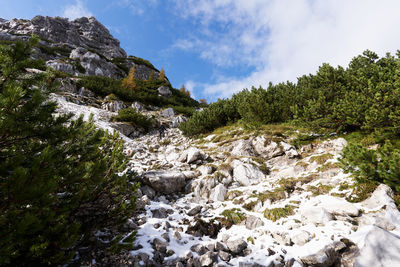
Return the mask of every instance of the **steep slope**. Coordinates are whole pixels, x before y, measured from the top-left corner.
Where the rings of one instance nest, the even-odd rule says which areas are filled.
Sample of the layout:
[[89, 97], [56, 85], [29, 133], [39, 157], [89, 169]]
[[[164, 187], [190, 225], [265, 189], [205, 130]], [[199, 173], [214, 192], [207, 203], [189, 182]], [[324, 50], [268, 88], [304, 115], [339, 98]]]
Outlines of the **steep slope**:
[[[162, 108], [135, 100], [136, 94], [128, 99], [115, 99], [114, 91], [102, 91], [113, 87], [120, 88], [118, 79], [126, 76], [126, 69], [135, 64], [137, 70], [135, 74], [138, 81], [148, 79], [153, 69], [150, 65], [133, 57], [126, 57], [117, 40], [112, 37], [104, 27], [93, 18], [82, 18], [71, 22], [61, 18], [35, 17], [32, 21], [20, 20], [0, 21], [0, 39], [4, 42], [27, 39], [30, 34], [37, 34], [43, 39], [34, 56], [39, 59], [45, 59], [45, 64], [71, 75], [60, 77], [60, 91], [51, 97], [59, 104], [58, 113], [82, 114], [87, 121], [92, 113], [97, 127], [112, 131], [118, 130], [125, 143], [125, 153], [131, 156], [128, 171], [136, 171], [142, 184], [138, 194], [138, 212], [127, 223], [124, 230], [130, 232], [138, 231], [136, 241], [129, 241], [133, 247], [115, 255], [103, 251], [102, 247], [90, 252], [80, 247], [75, 263], [79, 265], [107, 266], [277, 266], [383, 266], [399, 264], [400, 215], [393, 200], [391, 189], [383, 184], [370, 195], [366, 195], [362, 201], [356, 203], [353, 179], [338, 167], [338, 158], [347, 141], [335, 136], [306, 145], [295, 147], [290, 142], [299, 133], [293, 128], [276, 129], [272, 125], [262, 131], [249, 131], [237, 126], [223, 128], [200, 139], [186, 138], [176, 127], [186, 119], [167, 106], [177, 94], [166, 80], [146, 92], [153, 93], [164, 107]], [[154, 120], [154, 126], [161, 124], [167, 125], [167, 136], [160, 140], [157, 130], [152, 129], [148, 132], [129, 122], [117, 122], [112, 119], [121, 111], [129, 107]], [[114, 234], [106, 230], [98, 232], [99, 243], [112, 239]], [[189, 99], [180, 97], [180, 104], [191, 103]], [[392, 245], [389, 249], [385, 240], [390, 240]], [[366, 192], [358, 191], [360, 199]]]

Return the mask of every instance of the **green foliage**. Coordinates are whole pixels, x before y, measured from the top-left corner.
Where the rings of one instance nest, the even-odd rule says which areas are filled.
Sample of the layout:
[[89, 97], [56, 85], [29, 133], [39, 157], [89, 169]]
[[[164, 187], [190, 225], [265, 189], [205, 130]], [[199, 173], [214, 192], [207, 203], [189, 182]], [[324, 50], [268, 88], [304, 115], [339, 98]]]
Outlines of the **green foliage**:
[[40, 49], [41, 52], [48, 55], [57, 56], [58, 54], [67, 57], [69, 57], [70, 54], [72, 50], [65, 47], [60, 47], [56, 46], [52, 47], [39, 44], [35, 45]]
[[118, 115], [113, 118], [113, 120], [123, 122], [128, 122], [135, 126], [144, 128], [146, 131], [150, 131], [153, 121], [153, 120], [136, 111], [136, 109], [132, 108], [127, 108], [118, 111]]
[[230, 222], [233, 224], [238, 224], [245, 220], [246, 218], [245, 214], [239, 209], [237, 208], [233, 208], [231, 209], [225, 210], [220, 214], [222, 215]]
[[174, 106], [172, 107], [183, 106], [196, 107], [199, 105], [197, 101], [181, 93], [179, 90], [171, 88], [172, 96], [168, 98], [164, 97], [158, 95], [157, 88], [163, 85], [170, 87], [170, 86], [166, 81], [154, 80], [147, 80], [149, 81], [135, 79], [135, 90], [128, 88], [124, 88], [120, 80], [113, 79], [105, 77], [93, 76], [86, 76], [79, 79], [78, 86], [87, 88], [96, 94], [104, 97], [110, 94], [115, 94], [121, 101], [131, 102], [138, 101], [147, 105], [153, 105], [161, 107], [165, 107]]
[[343, 151], [343, 158], [341, 159], [341, 163], [346, 173], [347, 172], [351, 172], [354, 176], [357, 182], [362, 183], [385, 183], [397, 192], [400, 192], [400, 149], [394, 147], [390, 142], [387, 142], [376, 150], [369, 149], [359, 145], [349, 144]]
[[190, 106], [184, 106], [180, 105], [182, 106], [174, 106], [172, 107], [175, 113], [178, 114], [182, 114], [186, 116], [186, 117], [190, 117], [194, 114], [195, 110], [195, 108]]
[[266, 209], [264, 212], [264, 217], [274, 222], [282, 218], [287, 217], [291, 215], [294, 215], [294, 210], [296, 207], [292, 205], [286, 205], [285, 207], [281, 208]]
[[0, 196], [1, 200], [0, 211], [0, 265], [21, 266], [33, 266], [60, 265], [69, 261], [74, 255], [77, 246], [89, 246], [93, 232], [98, 229], [115, 227], [122, 224], [133, 212], [137, 185], [134, 181], [132, 175], [118, 175], [125, 169], [126, 159], [122, 152], [123, 144], [117, 135], [111, 135], [101, 130], [96, 130], [92, 121], [84, 122], [82, 117], [75, 121], [71, 120], [72, 114], [53, 116], [57, 104], [48, 100], [48, 94], [53, 91], [55, 77], [52, 73], [27, 74], [24, 69], [32, 66], [29, 54], [32, 47], [39, 41], [35, 38], [26, 43], [17, 42], [12, 47], [0, 46]]
[[[347, 131], [364, 130], [370, 133], [378, 129], [396, 135], [400, 134], [400, 105], [400, 76], [398, 70], [400, 66], [400, 51], [395, 57], [388, 54], [381, 59], [374, 53], [368, 50], [354, 58], [346, 69], [340, 66], [336, 68], [324, 63], [314, 75], [305, 75], [299, 78], [296, 84], [290, 83], [281, 83], [274, 85], [270, 83], [266, 89], [261, 88], [242, 91], [225, 100], [217, 100], [228, 102], [237, 115], [232, 119], [241, 120], [245, 124], [258, 126], [264, 124], [294, 121], [301, 125], [306, 125], [316, 130], [327, 129], [342, 132]], [[208, 132], [233, 121], [226, 119], [223, 112], [207, 111], [209, 109], [220, 109], [221, 104], [211, 105], [203, 111], [204, 115], [195, 115], [181, 128], [186, 135], [194, 135]], [[216, 115], [221, 121], [216, 123]]]
[[132, 60], [135, 64], [140, 65], [144, 65], [158, 72], [158, 70], [147, 60], [143, 59], [139, 57], [133, 56], [129, 56], [128, 59]]

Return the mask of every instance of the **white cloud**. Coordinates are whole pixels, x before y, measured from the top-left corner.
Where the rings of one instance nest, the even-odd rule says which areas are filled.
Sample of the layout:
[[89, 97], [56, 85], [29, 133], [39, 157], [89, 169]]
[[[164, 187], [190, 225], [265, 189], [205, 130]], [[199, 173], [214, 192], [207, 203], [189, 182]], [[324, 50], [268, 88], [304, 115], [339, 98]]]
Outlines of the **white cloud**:
[[64, 7], [63, 12], [63, 17], [65, 17], [71, 19], [71, 20], [82, 17], [89, 17], [94, 15], [87, 9], [82, 1], [83, 0], [76, 0], [74, 4]]
[[175, 0], [180, 14], [186, 19], [198, 22], [199, 29], [185, 40], [179, 40], [182, 47], [176, 45], [177, 49], [188, 47], [199, 53], [200, 57], [220, 66], [238, 66], [243, 64], [253, 67], [254, 71], [244, 78], [226, 77], [218, 80], [214, 83], [204, 85], [204, 93], [209, 96], [226, 97], [244, 88], [262, 85], [267, 86], [269, 81], [278, 82], [295, 79], [303, 74], [314, 73], [324, 61], [334, 66], [340, 65], [346, 66], [351, 58], [359, 54], [364, 50], [369, 49], [383, 56], [385, 52], [394, 52], [400, 48], [400, 35], [396, 34], [400, 19], [398, 12], [400, 8], [400, 1], [394, 0], [254, 0]]
[[191, 80], [185, 82], [185, 86], [186, 90], [188, 90], [190, 92], [190, 96], [194, 99], [196, 99], [195, 91], [194, 91], [196, 84], [197, 83]]

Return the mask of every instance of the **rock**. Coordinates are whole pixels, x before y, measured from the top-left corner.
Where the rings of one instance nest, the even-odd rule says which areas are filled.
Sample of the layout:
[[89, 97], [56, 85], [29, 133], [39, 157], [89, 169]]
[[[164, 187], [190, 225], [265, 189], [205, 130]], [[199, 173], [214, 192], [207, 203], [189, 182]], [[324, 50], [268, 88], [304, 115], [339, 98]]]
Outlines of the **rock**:
[[299, 210], [302, 220], [305, 223], [312, 223], [317, 225], [320, 224], [325, 224], [330, 221], [334, 219], [333, 218], [332, 214], [325, 210], [324, 208], [320, 207], [304, 207]]
[[243, 163], [237, 160], [232, 161], [233, 169], [233, 179], [238, 182], [242, 185], [245, 186], [257, 184], [261, 182], [265, 177], [264, 175], [257, 167], [247, 163]]
[[181, 234], [177, 231], [175, 231], [174, 234], [174, 238], [179, 241], [182, 239]]
[[196, 183], [194, 187], [194, 196], [201, 198], [208, 199], [209, 199], [210, 195], [213, 191], [214, 189], [219, 183], [216, 177], [207, 177], [200, 180], [195, 181]]
[[227, 193], [227, 191], [226, 187], [222, 184], [218, 184], [214, 189], [213, 188], [210, 194], [209, 199], [215, 201], [224, 201]]
[[288, 144], [284, 142], [280, 142], [281, 145], [285, 153], [288, 157], [290, 159], [299, 157], [300, 155], [297, 151], [295, 147]]
[[172, 108], [168, 108], [166, 109], [161, 112], [161, 116], [166, 117], [171, 117], [175, 115], [174, 110]]
[[248, 245], [244, 240], [240, 239], [235, 239], [237, 240], [228, 240], [226, 245], [227, 245], [228, 248], [232, 253], [237, 255], [242, 253], [244, 249], [246, 249]]
[[202, 159], [202, 153], [199, 149], [192, 147], [190, 147], [187, 151], [187, 158], [186, 162], [189, 164], [197, 160]]
[[309, 232], [302, 230], [296, 230], [291, 232], [290, 233], [290, 238], [293, 243], [299, 246], [303, 246], [305, 244], [311, 239], [311, 235]]
[[108, 111], [114, 112], [118, 112], [119, 110], [127, 108], [127, 107], [124, 102], [120, 101], [111, 101], [102, 104], [102, 108]]
[[345, 200], [341, 198], [326, 195], [322, 195], [317, 198], [322, 202], [317, 206], [319, 206], [323, 208], [328, 212], [334, 215], [347, 216], [349, 216], [354, 217], [359, 216], [360, 212], [358, 208], [353, 204], [348, 202]]
[[131, 107], [137, 110], [138, 112], [147, 111], [145, 107], [142, 103], [138, 102], [135, 102], [131, 104]]
[[265, 136], [259, 136], [252, 140], [252, 144], [256, 153], [266, 159], [268, 159], [279, 156], [284, 155], [285, 153], [282, 147], [275, 142], [270, 140], [270, 139], [265, 138]]
[[273, 261], [268, 265], [269, 266], [258, 264], [260, 263], [250, 262], [239, 262], [239, 267], [272, 267], [276, 266]]
[[173, 118], [171, 125], [172, 128], [178, 128], [181, 124], [182, 123], [186, 122], [187, 120], [187, 118], [185, 116], [181, 115], [178, 116]]
[[165, 97], [169, 97], [173, 94], [172, 93], [168, 87], [166, 86], [162, 86], [157, 89], [157, 90], [160, 95]]
[[152, 199], [154, 198], [156, 194], [154, 190], [151, 187], [147, 186], [143, 186], [140, 188], [143, 194], [148, 196], [150, 198], [148, 199]]
[[59, 60], [50, 60], [46, 62], [46, 66], [50, 67], [56, 70], [74, 75], [75, 73], [74, 67], [70, 64], [63, 62]]
[[85, 88], [86, 87], [81, 87], [78, 92], [79, 97], [80, 96], [91, 97], [95, 97], [95, 94], [91, 91], [90, 90]]
[[166, 249], [168, 245], [168, 243], [167, 242], [160, 240], [162, 239], [155, 238], [152, 243], [155, 250], [159, 252], [164, 254], [166, 253]]
[[233, 148], [231, 152], [232, 155], [239, 156], [245, 156], [250, 157], [255, 156], [255, 153], [250, 140], [240, 140], [238, 141], [237, 141]]
[[308, 256], [302, 257], [300, 258], [301, 262], [307, 266], [321, 267], [330, 266], [334, 265], [337, 260], [338, 260], [338, 254], [333, 248], [329, 247], [325, 247], [316, 253]]
[[390, 232], [375, 226], [369, 226], [359, 230], [360, 234], [363, 234], [363, 240], [358, 240], [361, 242], [356, 242], [364, 245], [360, 248], [360, 254], [355, 260], [354, 266], [400, 266], [400, 237]]
[[168, 213], [166, 209], [164, 208], [161, 208], [157, 209], [151, 210], [152, 213], [154, 218], [166, 218], [168, 217]]
[[200, 255], [202, 255], [206, 253], [207, 251], [207, 249], [205, 248], [206, 247], [200, 244], [195, 244], [197, 245], [193, 245], [190, 249], [190, 250], [199, 254]]
[[213, 170], [214, 169], [210, 166], [203, 165], [201, 166], [196, 170], [200, 171], [201, 175], [204, 176], [211, 174], [212, 174]]
[[124, 135], [129, 138], [135, 138], [141, 135], [141, 132], [129, 123], [121, 122], [115, 122], [111, 124], [110, 124], [113, 128], [117, 130]]
[[214, 252], [208, 251], [210, 252], [208, 252], [201, 256], [200, 257], [199, 261], [200, 261], [201, 266], [210, 266], [214, 263], [218, 262], [218, 254]]
[[232, 256], [227, 252], [221, 250], [219, 251], [218, 252], [218, 256], [224, 261], [228, 262], [230, 261]]
[[197, 206], [193, 208], [187, 212], [187, 215], [192, 216], [196, 215], [196, 214], [200, 213], [200, 212], [202, 208], [202, 206]]
[[260, 227], [264, 225], [263, 221], [259, 218], [255, 216], [251, 215], [247, 217], [245, 221], [245, 225], [247, 229], [252, 230], [256, 228]]
[[179, 192], [184, 188], [186, 184], [186, 180], [197, 176], [195, 172], [176, 172], [154, 171], [150, 171], [142, 174], [142, 179], [144, 183], [150, 186], [155, 190], [160, 193], [169, 194]]
[[293, 243], [292, 242], [288, 233], [284, 232], [276, 231], [272, 233], [273, 238], [280, 244], [282, 245], [289, 246]]

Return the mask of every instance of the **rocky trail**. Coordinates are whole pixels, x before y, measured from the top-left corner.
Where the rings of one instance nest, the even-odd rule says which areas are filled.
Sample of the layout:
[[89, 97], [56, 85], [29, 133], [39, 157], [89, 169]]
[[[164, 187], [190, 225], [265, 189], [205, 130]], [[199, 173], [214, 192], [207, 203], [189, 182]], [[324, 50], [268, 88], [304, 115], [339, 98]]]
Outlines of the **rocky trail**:
[[[353, 179], [342, 171], [338, 164], [341, 152], [346, 145], [346, 140], [335, 136], [298, 147], [290, 144], [297, 130], [279, 129], [275, 126], [258, 131], [248, 131], [236, 126], [222, 128], [209, 135], [196, 139], [185, 138], [177, 128], [187, 118], [175, 114], [172, 108], [163, 109], [134, 102], [116, 100], [108, 84], [102, 86], [104, 98], [77, 84], [85, 76], [107, 77], [116, 81], [126, 77], [130, 68], [135, 67], [135, 78], [144, 81], [159, 77], [160, 73], [150, 62], [134, 56], [128, 56], [108, 30], [93, 17], [74, 20], [37, 16], [31, 20], [15, 19], [9, 21], [0, 19], [0, 40], [7, 45], [18, 40], [27, 41], [33, 33], [42, 38], [32, 58], [44, 60], [43, 68], [50, 67], [64, 73], [58, 93], [50, 97], [58, 103], [58, 113], [73, 113], [76, 118], [82, 114], [87, 121], [92, 116], [95, 125], [110, 132], [119, 131], [125, 145], [124, 151], [130, 158], [127, 171], [135, 171], [141, 183], [137, 200], [137, 214], [128, 220], [123, 229], [99, 229], [96, 235], [100, 245], [98, 251], [79, 251], [75, 264], [87, 266], [232, 266], [252, 267], [267, 266], [400, 266], [400, 214], [393, 200], [393, 192], [387, 185], [371, 188], [355, 188]], [[118, 110], [131, 107], [156, 121], [155, 129], [148, 134], [128, 123], [112, 121]], [[104, 251], [101, 243], [109, 243], [118, 233], [126, 236], [123, 243], [132, 247], [114, 255]], [[164, 77], [163, 86], [152, 88], [151, 93], [167, 101], [172, 95], [168, 79]], [[167, 125], [166, 136], [160, 140], [156, 128], [161, 123]], [[136, 233], [136, 239], [129, 238], [131, 233]], [[42, 72], [37, 69], [29, 69], [30, 72]], [[374, 192], [364, 197], [368, 191]]]
[[[243, 130], [234, 128], [196, 140], [184, 137], [176, 127], [183, 120], [183, 116], [176, 116], [171, 109], [147, 111], [143, 108], [142, 113], [170, 126], [165, 137], [160, 140], [157, 130], [144, 135], [137, 133], [131, 139], [123, 134], [131, 133], [135, 130], [109, 120], [122, 105], [112, 102], [100, 108], [68, 102], [65, 96], [53, 96], [58, 102], [60, 112], [71, 112], [84, 115], [87, 120], [91, 113], [97, 126], [110, 131], [118, 128], [125, 143], [125, 152], [131, 156], [128, 169], [135, 171], [140, 178], [141, 184], [138, 194], [138, 216], [130, 219], [127, 225], [130, 231], [137, 231], [134, 249], [114, 261], [122, 265], [149, 266], [354, 266], [386, 266], [389, 262], [398, 262], [400, 215], [392, 198], [391, 188], [381, 184], [368, 199], [361, 202], [351, 201], [353, 180], [338, 167], [338, 159], [342, 150], [346, 145], [346, 139], [333, 137], [329, 140], [303, 146], [298, 149], [289, 144], [288, 136], [266, 134], [248, 135]], [[92, 260], [92, 265], [96, 265], [96, 260]]]

